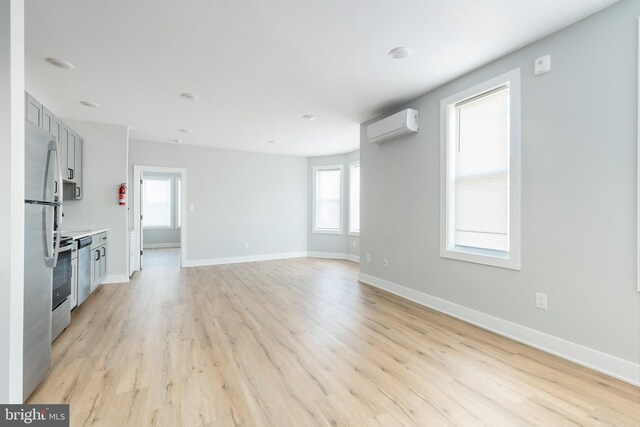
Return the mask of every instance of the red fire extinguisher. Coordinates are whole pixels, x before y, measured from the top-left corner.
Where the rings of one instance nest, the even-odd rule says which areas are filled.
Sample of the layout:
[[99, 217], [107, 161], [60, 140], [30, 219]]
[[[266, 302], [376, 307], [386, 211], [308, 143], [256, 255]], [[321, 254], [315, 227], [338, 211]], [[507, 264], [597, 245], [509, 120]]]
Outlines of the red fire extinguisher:
[[124, 206], [126, 203], [126, 191], [127, 187], [126, 184], [122, 183], [119, 188], [119, 205]]

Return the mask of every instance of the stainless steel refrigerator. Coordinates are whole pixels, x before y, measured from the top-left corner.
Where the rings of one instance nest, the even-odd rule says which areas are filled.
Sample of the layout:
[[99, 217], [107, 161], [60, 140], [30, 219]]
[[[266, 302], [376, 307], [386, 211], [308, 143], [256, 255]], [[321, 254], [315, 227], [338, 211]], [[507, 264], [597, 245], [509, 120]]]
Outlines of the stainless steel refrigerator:
[[59, 239], [54, 239], [54, 229], [56, 225], [60, 226], [62, 215], [62, 180], [59, 160], [60, 156], [55, 138], [39, 127], [27, 121], [25, 133], [25, 227], [24, 321], [23, 394], [25, 400], [33, 391], [47, 374], [50, 368], [51, 350], [52, 280], [53, 267], [56, 265], [59, 248]]

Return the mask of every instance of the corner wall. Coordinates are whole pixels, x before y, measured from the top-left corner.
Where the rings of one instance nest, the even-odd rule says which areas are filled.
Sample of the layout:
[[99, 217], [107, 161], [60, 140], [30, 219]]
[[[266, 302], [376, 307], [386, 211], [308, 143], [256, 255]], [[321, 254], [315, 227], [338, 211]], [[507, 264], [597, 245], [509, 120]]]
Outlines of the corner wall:
[[[573, 359], [634, 382], [640, 381], [640, 294], [636, 289], [636, 189], [638, 65], [638, 21], [640, 1], [624, 1], [494, 62], [391, 111], [409, 107], [420, 111], [420, 133], [381, 145], [368, 144], [364, 124], [361, 130], [362, 198], [361, 254], [371, 254], [372, 263], [360, 263], [363, 280], [442, 309], [447, 307], [470, 319], [488, 319], [503, 329], [510, 327], [519, 334], [515, 337], [533, 344], [550, 349], [568, 356], [564, 348], [575, 352]], [[516, 271], [441, 258], [439, 254], [440, 236], [440, 99], [516, 68], [522, 68], [522, 271]], [[533, 75], [534, 59], [550, 53], [553, 67], [550, 73], [539, 77]], [[535, 309], [535, 292], [548, 293], [549, 311]], [[389, 267], [382, 266], [382, 258], [389, 258]]]
[[83, 177], [84, 195], [82, 200], [73, 200], [65, 201], [64, 210], [63, 229], [109, 228], [108, 240], [107, 273], [104, 283], [123, 282], [128, 281], [128, 221], [127, 206], [118, 205], [118, 191], [120, 183], [128, 183], [128, 127], [64, 119], [67, 124], [84, 139], [83, 154]]
[[[353, 236], [348, 234], [348, 220], [349, 174], [349, 163], [360, 160], [360, 149], [347, 154], [311, 157], [307, 158], [307, 180], [308, 184], [307, 199], [307, 219], [308, 223], [307, 228], [307, 249], [310, 256], [329, 258], [340, 258], [349, 259], [353, 261], [359, 261], [359, 252], [360, 240], [359, 236]], [[342, 209], [342, 214], [343, 234], [325, 234], [312, 232], [313, 224], [312, 224], [314, 200], [313, 199], [313, 166], [342, 165], [344, 173], [342, 181], [343, 192]]]
[[4, 185], [3, 207], [0, 211], [0, 238], [4, 244], [0, 248], [0, 403], [22, 403], [23, 363], [24, 249], [24, 133], [25, 126], [24, 113], [24, 4], [21, 0], [8, 0], [0, 2], [0, 142], [0, 178]]
[[187, 204], [194, 207], [187, 210], [187, 266], [191, 266], [305, 255], [307, 246], [306, 213], [307, 188], [306, 183], [306, 158], [300, 157], [268, 154], [195, 146], [143, 141], [131, 142], [129, 163], [132, 171], [134, 165], [187, 168]]

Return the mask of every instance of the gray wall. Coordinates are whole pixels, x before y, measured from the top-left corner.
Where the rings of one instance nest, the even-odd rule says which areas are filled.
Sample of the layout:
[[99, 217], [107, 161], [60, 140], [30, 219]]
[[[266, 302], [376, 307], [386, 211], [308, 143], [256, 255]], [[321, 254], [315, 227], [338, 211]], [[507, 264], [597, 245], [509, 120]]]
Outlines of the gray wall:
[[[308, 206], [307, 216], [308, 224], [308, 251], [312, 253], [330, 255], [343, 255], [347, 254], [355, 257], [359, 257], [359, 236], [348, 236], [348, 212], [349, 174], [348, 163], [359, 160], [360, 151], [357, 150], [352, 153], [329, 156], [308, 157], [307, 161], [308, 167], [307, 177], [308, 187], [308, 198], [307, 202]], [[313, 167], [326, 165], [342, 165], [344, 174], [342, 182], [344, 199], [342, 205], [343, 234], [325, 234], [312, 232], [313, 225], [312, 221], [313, 209]]]
[[[555, 34], [526, 47], [393, 110], [409, 107], [419, 109], [421, 133], [381, 145], [368, 144], [364, 125], [361, 131], [362, 193], [361, 253], [372, 255], [372, 263], [362, 262], [360, 271], [636, 363], [640, 360], [640, 295], [636, 290], [636, 164], [638, 25], [640, 1], [624, 1]], [[440, 99], [518, 67], [522, 68], [522, 271], [516, 271], [439, 258], [440, 190]], [[534, 58], [550, 53], [553, 70], [548, 74], [537, 78], [532, 73]], [[536, 291], [548, 294], [549, 311], [536, 310], [534, 300]], [[382, 267], [383, 257], [389, 258], [389, 268]]]
[[[187, 261], [208, 260], [220, 258], [299, 252], [305, 252], [307, 247], [306, 218], [307, 208], [306, 159], [301, 157], [273, 155], [213, 148], [140, 141], [132, 141], [130, 148], [130, 165], [174, 167], [187, 169], [187, 205], [194, 205], [194, 211], [187, 211]], [[249, 241], [249, 249], [245, 248], [244, 243]]]
[[147, 229], [149, 228], [143, 230], [144, 246], [146, 248], [171, 248], [180, 246], [181, 232], [180, 228], [162, 229]]
[[24, 253], [24, 8], [22, 0], [0, 1], [0, 142], [0, 179], [4, 186], [3, 207], [0, 211], [0, 239], [4, 243], [0, 249], [0, 403], [22, 403], [23, 309]]
[[124, 126], [103, 124], [63, 119], [72, 129], [84, 138], [83, 155], [83, 177], [84, 195], [82, 200], [65, 200], [63, 229], [109, 228], [107, 267], [107, 281], [128, 279], [128, 246], [127, 225], [128, 219], [126, 206], [118, 206], [118, 191], [120, 183], [128, 183], [128, 128]]

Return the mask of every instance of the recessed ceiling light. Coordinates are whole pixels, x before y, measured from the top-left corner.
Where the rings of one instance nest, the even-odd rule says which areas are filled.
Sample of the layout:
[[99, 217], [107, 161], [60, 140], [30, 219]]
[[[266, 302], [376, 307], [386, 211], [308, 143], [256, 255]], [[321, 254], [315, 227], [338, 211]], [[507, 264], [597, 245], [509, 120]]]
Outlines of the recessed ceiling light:
[[95, 108], [99, 108], [100, 106], [101, 105], [95, 102], [89, 101], [80, 101], [81, 104], [88, 107]]
[[179, 95], [186, 99], [195, 101], [199, 100], [200, 97], [198, 95], [191, 93], [183, 93]]
[[276, 144], [276, 141], [274, 140], [268, 140], [267, 142], [271, 144]]
[[191, 129], [186, 129], [182, 128], [184, 129], [179, 129], [179, 132], [187, 134], [189, 134], [193, 132]]
[[67, 61], [61, 59], [55, 58], [46, 58], [46, 61], [53, 65], [63, 69], [73, 69], [74, 65]]
[[179, 144], [180, 144], [184, 141], [180, 139], [173, 139], [172, 142]]
[[303, 115], [302, 118], [307, 120], [311, 120], [311, 121], [316, 119], [316, 116], [309, 114], [305, 114], [307, 115]]
[[411, 48], [405, 47], [397, 47], [389, 51], [389, 56], [393, 58], [394, 59], [402, 59], [408, 57], [412, 52]]

